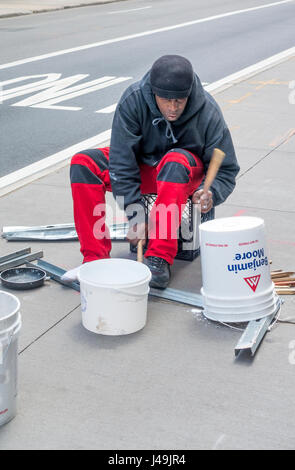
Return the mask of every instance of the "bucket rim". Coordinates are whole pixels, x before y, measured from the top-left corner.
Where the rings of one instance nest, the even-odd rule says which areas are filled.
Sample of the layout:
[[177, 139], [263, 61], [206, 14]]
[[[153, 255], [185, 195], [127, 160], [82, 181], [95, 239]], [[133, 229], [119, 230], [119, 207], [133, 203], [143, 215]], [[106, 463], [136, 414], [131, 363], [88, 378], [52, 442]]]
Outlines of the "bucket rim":
[[215, 316], [211, 316], [210, 314], [210, 310], [208, 313], [205, 308], [203, 312], [203, 313], [206, 318], [217, 322], [238, 323], [243, 323], [252, 321], [259, 320], [273, 314], [278, 308], [279, 306], [279, 297], [278, 297], [272, 308], [272, 310], [267, 313], [261, 314], [259, 314], [259, 311], [255, 312], [252, 313], [252, 315], [258, 314], [258, 316], [253, 316], [252, 318], [248, 317], [251, 316], [251, 312], [246, 319], [246, 315], [244, 313], [240, 315], [239, 319], [239, 315], [227, 314], [229, 315], [223, 314], [218, 314]]
[[103, 288], [107, 290], [116, 290], [120, 289], [129, 288], [140, 286], [150, 282], [152, 276], [151, 272], [146, 279], [132, 284], [131, 283], [127, 284], [122, 284], [118, 285], [116, 284], [112, 285], [108, 284], [103, 284], [87, 281], [79, 278], [79, 282], [90, 286], [99, 287]]
[[18, 334], [22, 325], [22, 319], [21, 314], [19, 311], [16, 319], [14, 323], [4, 330], [0, 330], [0, 339], [1, 341], [1, 337], [6, 335], [12, 330], [17, 329], [13, 332], [13, 336]]
[[247, 299], [245, 302], [238, 300], [240, 299], [235, 299], [235, 301], [225, 302], [223, 300], [218, 302], [217, 300], [213, 301], [207, 297], [204, 296], [204, 302], [208, 307], [217, 308], [222, 308], [233, 309], [245, 306], [245, 305], [252, 306], [258, 306], [271, 302], [276, 296], [274, 291], [270, 292], [268, 296], [263, 297], [259, 297]]
[[[132, 283], [118, 284], [117, 283], [113, 284], [100, 282], [96, 282], [89, 280], [84, 279], [81, 275], [81, 271], [86, 264], [85, 262], [80, 268], [77, 274], [78, 279], [80, 283], [84, 283], [84, 284], [103, 288], [113, 290], [111, 289], [125, 288], [129, 288], [134, 287], [150, 282], [152, 275], [150, 270], [146, 264], [140, 263], [142, 267], [146, 270], [146, 277], [138, 281]], [[122, 258], [107, 258], [100, 260], [96, 260], [93, 262], [100, 261], [104, 261], [108, 260], [108, 262], [117, 261], [121, 261], [140, 264], [133, 260]]]
[[238, 305], [240, 306], [235, 306], [231, 308], [230, 307], [214, 306], [206, 304], [205, 307], [206, 308], [211, 311], [217, 314], [236, 315], [238, 316], [241, 315], [249, 313], [262, 312], [260, 311], [266, 310], [272, 307], [276, 304], [277, 300], [275, 297], [274, 297], [265, 304], [262, 305], [260, 304], [246, 306]]
[[[225, 301], [231, 301], [229, 302], [236, 301], [241, 301], [245, 300], [245, 301], [249, 299], [249, 296], [233, 297], [210, 296], [211, 295], [206, 294], [203, 286], [200, 290], [201, 294], [205, 297], [211, 300], [211, 299], [216, 300], [214, 299]], [[252, 299], [258, 298], [262, 297], [275, 290], [275, 286], [273, 282], [272, 282], [269, 288], [262, 292], [256, 294], [256, 293], [253, 294]]]
[[2, 320], [3, 321], [4, 321], [10, 318], [16, 314], [20, 309], [20, 302], [18, 298], [14, 295], [10, 293], [0, 290], [0, 295], [3, 294], [4, 294], [9, 297], [16, 301], [17, 305], [17, 306], [13, 312], [8, 315], [4, 317], [0, 317], [0, 324]]
[[[243, 231], [244, 232], [249, 230], [252, 231], [257, 228], [260, 227], [264, 227], [265, 225], [265, 221], [261, 217], [249, 216], [237, 216], [235, 217], [224, 217], [218, 218], [204, 222], [204, 223], [200, 224], [200, 231], [207, 233], [207, 232], [214, 233], [224, 233], [239, 232]], [[257, 224], [257, 225], [249, 227], [243, 227], [243, 229], [237, 227], [233, 227], [232, 230], [226, 230], [220, 231], [220, 229], [215, 231], [216, 230], [208, 230], [208, 226], [209, 228], [223, 222], [228, 221], [234, 221], [236, 222], [240, 220], [246, 221], [246, 219], [254, 221], [255, 220]]]

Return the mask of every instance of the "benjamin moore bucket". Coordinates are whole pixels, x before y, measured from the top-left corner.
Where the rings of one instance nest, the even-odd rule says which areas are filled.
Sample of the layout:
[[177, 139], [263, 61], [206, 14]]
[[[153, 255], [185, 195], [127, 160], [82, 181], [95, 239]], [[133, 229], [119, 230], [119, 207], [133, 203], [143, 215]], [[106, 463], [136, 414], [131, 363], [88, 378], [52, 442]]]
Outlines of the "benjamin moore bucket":
[[16, 416], [17, 379], [18, 342], [18, 335], [21, 328], [20, 303], [16, 297], [4, 291], [0, 291], [0, 426], [6, 423]]
[[90, 331], [98, 334], [109, 335], [124, 335], [136, 332], [145, 326], [147, 318], [147, 304], [149, 289], [149, 284], [151, 277], [151, 273], [148, 267], [141, 263], [130, 260], [116, 258], [99, 260], [84, 264], [80, 269], [79, 274], [81, 293], [81, 299], [82, 321], [84, 327]]
[[263, 219], [254, 217], [232, 217], [216, 219], [205, 223], [200, 226], [200, 235], [203, 287], [201, 291], [204, 303], [204, 315], [211, 320], [231, 322], [245, 322], [261, 318], [272, 314], [277, 307], [277, 298], [271, 278], [265, 238], [265, 225]]

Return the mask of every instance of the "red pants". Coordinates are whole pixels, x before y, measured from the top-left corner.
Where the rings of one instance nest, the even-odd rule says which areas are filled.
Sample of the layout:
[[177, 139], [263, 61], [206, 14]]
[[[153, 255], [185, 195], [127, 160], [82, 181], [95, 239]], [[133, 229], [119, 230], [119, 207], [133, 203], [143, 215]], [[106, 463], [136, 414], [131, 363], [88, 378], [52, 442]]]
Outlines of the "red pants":
[[[203, 163], [198, 157], [185, 150], [175, 149], [165, 154], [156, 168], [144, 164], [140, 165], [141, 179], [141, 194], [153, 193], [158, 195], [150, 215], [149, 243], [144, 257], [155, 256], [163, 258], [171, 265], [177, 253], [178, 243], [174, 232], [180, 227], [182, 213], [188, 198], [199, 186], [204, 176]], [[109, 147], [100, 149], [90, 149], [77, 154], [71, 160], [71, 182], [74, 210], [74, 217], [76, 228], [85, 262], [110, 257], [111, 243], [108, 229], [105, 224], [105, 213], [95, 211], [98, 204], [105, 204], [105, 191], [112, 191], [108, 167]], [[174, 220], [172, 213], [167, 223], [165, 238], [161, 237], [161, 232], [159, 228], [161, 220], [161, 209], [166, 208], [171, 205], [176, 208]], [[104, 238], [95, 236], [97, 226], [104, 234]], [[167, 210], [165, 215], [167, 219]]]

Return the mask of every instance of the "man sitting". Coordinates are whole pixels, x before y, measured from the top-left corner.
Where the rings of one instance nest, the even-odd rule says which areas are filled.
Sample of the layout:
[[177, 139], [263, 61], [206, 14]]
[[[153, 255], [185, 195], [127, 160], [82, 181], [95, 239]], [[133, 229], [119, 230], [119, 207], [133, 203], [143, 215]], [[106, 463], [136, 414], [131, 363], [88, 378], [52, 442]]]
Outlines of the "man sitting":
[[[130, 226], [127, 238], [135, 245], [141, 240], [149, 239], [145, 257], [152, 274], [151, 287], [166, 288], [171, 276], [170, 269], [178, 250], [177, 233], [188, 197], [193, 196], [193, 202], [201, 204], [201, 211], [205, 213], [225, 201], [235, 188], [235, 179], [239, 169], [230, 133], [218, 105], [212, 96], [204, 90], [199, 78], [194, 72], [191, 64], [186, 58], [175, 55], [167, 55], [158, 59], [142, 80], [128, 87], [119, 101], [113, 121], [110, 147], [83, 151], [73, 156], [71, 164], [71, 183], [74, 207], [74, 219], [85, 262], [110, 257], [111, 243], [108, 230], [104, 223], [105, 214], [94, 210], [96, 206], [105, 203], [105, 191], [112, 191], [119, 204], [126, 212]], [[210, 191], [205, 194], [201, 185], [215, 147], [225, 152], [226, 156]], [[157, 193], [157, 198], [150, 214], [149, 221], [145, 221], [142, 194]], [[161, 236], [161, 223], [164, 217], [166, 224], [165, 237]], [[102, 229], [103, 237], [94, 228], [98, 226]]]

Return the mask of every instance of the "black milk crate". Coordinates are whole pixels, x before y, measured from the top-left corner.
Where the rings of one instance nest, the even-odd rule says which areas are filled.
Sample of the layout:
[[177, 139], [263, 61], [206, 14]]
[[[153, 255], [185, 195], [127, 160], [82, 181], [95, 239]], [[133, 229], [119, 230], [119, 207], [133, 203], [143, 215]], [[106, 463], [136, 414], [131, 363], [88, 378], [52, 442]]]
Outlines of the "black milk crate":
[[[192, 203], [192, 199], [191, 196], [188, 200], [182, 216], [182, 220], [178, 236], [178, 252], [175, 258], [181, 260], [192, 261], [199, 256], [200, 252], [199, 237], [199, 224], [214, 219], [215, 211], [213, 207], [208, 213], [199, 215], [197, 206]], [[144, 203], [146, 216], [148, 217], [157, 198], [157, 194], [149, 194], [141, 196]], [[130, 249], [134, 254], [138, 249], [130, 244]]]

